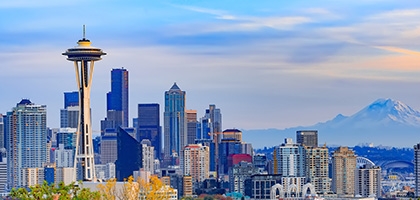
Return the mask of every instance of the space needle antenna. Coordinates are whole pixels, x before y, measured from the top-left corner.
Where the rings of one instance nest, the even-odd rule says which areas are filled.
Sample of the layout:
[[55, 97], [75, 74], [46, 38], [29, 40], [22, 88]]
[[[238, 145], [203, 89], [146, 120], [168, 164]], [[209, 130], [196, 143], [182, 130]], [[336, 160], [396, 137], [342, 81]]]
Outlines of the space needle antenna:
[[85, 29], [86, 31], [85, 25], [83, 25], [83, 40], [85, 40]]

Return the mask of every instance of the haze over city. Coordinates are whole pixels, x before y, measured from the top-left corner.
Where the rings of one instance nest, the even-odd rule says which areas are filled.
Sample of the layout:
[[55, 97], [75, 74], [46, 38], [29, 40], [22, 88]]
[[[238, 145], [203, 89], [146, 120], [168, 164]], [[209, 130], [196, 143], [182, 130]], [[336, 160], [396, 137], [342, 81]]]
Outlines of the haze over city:
[[158, 103], [163, 106], [164, 94], [174, 82], [187, 93], [187, 108], [197, 110], [200, 117], [209, 104], [216, 104], [222, 111], [224, 128], [256, 129], [275, 128], [310, 125], [331, 119], [338, 114], [351, 115], [378, 98], [391, 98], [400, 100], [415, 109], [420, 110], [420, 66], [419, 46], [420, 36], [420, 8], [417, 1], [377, 1], [373, 0], [364, 2], [336, 1], [295, 1], [291, 2], [277, 1], [133, 1], [121, 3], [116, 1], [69, 1], [65, 2], [47, 1], [28, 2], [24, 1], [4, 2], [0, 4], [0, 78], [2, 82], [0, 89], [0, 113], [6, 113], [23, 98], [29, 98], [33, 103], [47, 105], [49, 127], [59, 127], [59, 111], [63, 106], [63, 91], [77, 91], [73, 65], [60, 54], [74, 45], [82, 36], [82, 25], [87, 24], [86, 37], [108, 54], [95, 67], [91, 98], [93, 130], [99, 131], [99, 121], [106, 116], [106, 94], [110, 89], [110, 72], [112, 68], [126, 68], [130, 74], [130, 118], [137, 116], [136, 107], [138, 103]]

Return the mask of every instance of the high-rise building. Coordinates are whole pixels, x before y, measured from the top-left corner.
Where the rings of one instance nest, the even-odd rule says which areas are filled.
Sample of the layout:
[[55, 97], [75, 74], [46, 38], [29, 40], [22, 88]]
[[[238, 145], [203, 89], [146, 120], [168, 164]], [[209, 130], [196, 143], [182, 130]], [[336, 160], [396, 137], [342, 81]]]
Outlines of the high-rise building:
[[314, 130], [299, 130], [301, 131], [296, 131], [296, 134], [297, 144], [301, 144], [303, 146], [314, 147], [318, 147], [318, 131]]
[[142, 147], [142, 169], [145, 171], [151, 173], [149, 174], [153, 174], [155, 173], [154, 164], [155, 159], [154, 152], [154, 148], [151, 144], [150, 140], [146, 139], [143, 139], [140, 143]]
[[114, 129], [105, 129], [105, 133], [101, 135], [100, 158], [101, 164], [114, 163], [117, 159], [117, 131]]
[[194, 144], [195, 142], [196, 137], [197, 133], [197, 111], [195, 110], [186, 110], [187, 120], [187, 143], [185, 144]]
[[377, 197], [381, 197], [381, 169], [379, 166], [375, 166], [368, 164], [364, 164], [366, 165], [361, 166], [355, 170], [355, 195], [359, 195], [362, 197], [370, 197], [374, 196]]
[[78, 91], [75, 91], [71, 92], [64, 92], [64, 108], [66, 108], [72, 106], [79, 106], [79, 93]]
[[242, 154], [242, 143], [236, 139], [232, 138], [228, 138], [226, 139], [222, 139], [220, 145], [219, 143], [218, 158], [219, 158], [217, 162], [217, 171], [219, 176], [226, 175], [228, 175], [229, 170], [228, 161], [229, 156], [235, 154]]
[[60, 128], [55, 135], [56, 135], [57, 147], [61, 144], [63, 144], [63, 148], [65, 149], [69, 149], [74, 150], [76, 147], [77, 133], [76, 135], [77, 129], [75, 128]]
[[160, 109], [159, 104], [155, 103], [149, 104], [138, 104], [138, 108], [137, 129], [137, 140], [142, 141], [143, 139], [147, 139], [151, 141], [151, 144], [154, 148], [154, 154], [156, 158], [161, 158], [162, 146], [162, 138], [160, 122]]
[[64, 108], [60, 110], [60, 128], [69, 128], [67, 127], [73, 128], [77, 128], [78, 124], [79, 110], [79, 95], [78, 91], [74, 91], [72, 92], [64, 92]]
[[118, 181], [122, 181], [130, 176], [132, 176], [134, 171], [138, 171], [142, 166], [142, 147], [140, 143], [122, 128], [117, 128], [117, 159], [115, 163], [116, 171], [116, 177]]
[[[83, 38], [77, 42], [78, 46], [66, 50], [62, 55], [67, 56], [67, 60], [74, 63], [76, 74], [76, 79], [79, 91], [79, 102], [78, 133], [78, 138], [76, 147], [75, 160], [76, 160], [74, 168], [76, 172], [77, 165], [81, 167], [78, 174], [82, 174], [81, 178], [86, 181], [96, 181], [95, 174], [95, 167], [92, 140], [91, 112], [90, 107], [90, 96], [94, 66], [94, 62], [101, 60], [101, 56], [107, 54], [100, 49], [91, 46], [91, 42], [85, 38], [83, 33]], [[77, 177], [77, 173], [73, 173], [73, 181], [76, 181]]]
[[6, 150], [5, 148], [1, 148], [0, 151], [0, 186], [0, 193], [4, 193], [6, 192], [7, 180], [7, 165]]
[[215, 158], [216, 154], [215, 149], [215, 144], [213, 140], [211, 139], [196, 139], [195, 142], [195, 144], [201, 144], [201, 145], [209, 147], [209, 170], [212, 172], [216, 172], [216, 162]]
[[79, 106], [69, 106], [63, 109], [60, 109], [60, 128], [77, 128], [78, 124], [79, 110], [80, 109]]
[[305, 174], [307, 181], [311, 183], [315, 187], [315, 191], [322, 194], [327, 193], [331, 191], [331, 184], [329, 176], [329, 165], [328, 167], [329, 159], [329, 155], [327, 146], [320, 147], [316, 147], [304, 146], [305, 158]]
[[219, 108], [216, 108], [216, 105], [212, 104], [210, 104], [208, 109], [205, 110], [205, 115], [200, 119], [200, 123], [199, 130], [197, 135], [197, 139], [210, 139], [208, 138], [214, 139], [216, 135], [214, 134], [223, 132], [222, 131], [222, 117], [221, 112]]
[[176, 160], [176, 162], [180, 162], [181, 168], [183, 163], [182, 154], [183, 149], [187, 143], [187, 132], [186, 109], [186, 92], [181, 90], [175, 82], [170, 90], [165, 92], [165, 100], [164, 123], [164, 144], [165, 163], [171, 163], [172, 160]]
[[332, 191], [340, 196], [354, 196], [355, 186], [355, 179], [354, 174], [355, 176], [356, 162], [356, 156], [354, 152], [347, 147], [340, 147], [335, 151], [333, 152], [332, 165]]
[[27, 170], [25, 169], [42, 168], [47, 161], [47, 138], [46, 115], [46, 105], [36, 105], [27, 99], [23, 99], [11, 111], [7, 113], [6, 125], [8, 130], [6, 144], [7, 148], [8, 172], [8, 187], [23, 187], [27, 186], [26, 174]]
[[4, 127], [3, 116], [4, 115], [0, 114], [0, 148], [5, 148], [5, 138]]
[[301, 177], [305, 176], [304, 171], [304, 152], [302, 146], [294, 143], [291, 138], [286, 138], [284, 143], [274, 148], [273, 158], [274, 168], [274, 174], [281, 174], [285, 177]]
[[74, 165], [74, 149], [65, 149], [65, 148], [64, 144], [59, 144], [59, 145], [58, 149], [55, 149], [54, 154], [55, 159], [56, 167], [66, 168], [73, 167]]
[[[108, 112], [109, 116], [107, 114], [107, 120], [115, 121], [115, 126], [129, 127], [128, 126], [128, 118], [129, 114], [128, 105], [129, 100], [128, 83], [128, 71], [123, 68], [119, 69], [112, 69], [111, 74], [111, 91], [107, 95], [107, 111], [114, 111], [112, 112]], [[116, 128], [118, 127], [111, 127]]]
[[203, 146], [200, 144], [190, 144], [185, 147], [183, 152], [184, 156], [183, 155], [184, 161], [184, 175], [192, 176], [193, 182], [200, 182], [208, 178], [209, 178], [209, 147], [205, 146]]
[[415, 145], [414, 146], [414, 167], [415, 185], [415, 190], [414, 192], [416, 197], [420, 196], [420, 143], [419, 143]]

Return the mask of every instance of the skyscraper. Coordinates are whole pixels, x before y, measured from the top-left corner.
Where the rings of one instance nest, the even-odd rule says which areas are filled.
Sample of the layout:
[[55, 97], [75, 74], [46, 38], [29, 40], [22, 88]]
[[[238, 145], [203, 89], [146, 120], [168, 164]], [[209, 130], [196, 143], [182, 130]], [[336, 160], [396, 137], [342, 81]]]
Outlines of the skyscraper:
[[[111, 91], [107, 95], [107, 111], [108, 115], [110, 110], [112, 114], [116, 117], [107, 116], [109, 120], [114, 120], [116, 126], [128, 127], [128, 118], [129, 114], [128, 105], [129, 100], [128, 99], [128, 71], [123, 68], [119, 69], [112, 69], [111, 74]], [[118, 128], [116, 127], [110, 127], [113, 128]]]
[[[67, 61], [73, 61], [76, 73], [76, 79], [79, 92], [79, 108], [78, 133], [79, 137], [77, 138], [76, 153], [75, 160], [77, 160], [74, 167], [76, 170], [76, 165], [81, 166], [81, 173], [84, 180], [89, 181], [96, 181], [95, 175], [94, 156], [93, 149], [91, 120], [90, 101], [90, 93], [94, 66], [94, 62], [101, 60], [101, 56], [106, 54], [100, 49], [91, 46], [91, 42], [85, 38], [85, 30], [83, 30], [83, 38], [77, 42], [78, 46], [70, 48], [61, 54], [67, 56]], [[76, 174], [74, 174], [74, 181], [76, 181]]]
[[415, 190], [414, 192], [416, 197], [420, 196], [420, 143], [419, 143], [415, 145], [414, 146], [414, 167], [415, 185]]
[[165, 92], [165, 100], [164, 123], [164, 148], [165, 162], [168, 163], [173, 159], [183, 162], [182, 156], [182, 152], [183, 148], [187, 143], [187, 124], [185, 110], [186, 112], [186, 106], [185, 102], [186, 92], [181, 90], [175, 82], [170, 90]]
[[273, 158], [274, 160], [274, 174], [281, 174], [285, 177], [304, 177], [304, 153], [302, 145], [294, 144], [291, 138], [286, 138], [284, 143], [274, 148]]
[[27, 99], [23, 99], [11, 111], [7, 113], [6, 125], [8, 129], [6, 147], [7, 145], [8, 175], [8, 187], [24, 187], [28, 185], [25, 176], [26, 172], [36, 168], [42, 168], [47, 161], [47, 139], [46, 116], [46, 105], [36, 105]]
[[338, 195], [345, 196], [354, 196], [355, 186], [355, 180], [356, 158], [354, 152], [346, 147], [340, 147], [333, 153], [332, 164], [332, 175], [333, 173], [332, 182], [332, 191]]
[[317, 193], [327, 193], [331, 191], [331, 184], [329, 176], [329, 169], [328, 165], [329, 161], [329, 155], [327, 146], [319, 147], [314, 147], [304, 146], [305, 158], [305, 172], [308, 183], [309, 182], [314, 186]]
[[197, 111], [195, 110], [186, 110], [187, 120], [187, 143], [185, 144], [194, 144], [195, 142], [196, 137], [197, 133]]
[[[205, 114], [200, 120], [200, 122], [199, 131], [197, 135], [197, 139], [209, 139], [209, 138], [213, 139], [217, 139], [216, 134], [222, 132], [222, 117], [221, 112], [219, 108], [216, 108], [216, 105], [212, 104], [210, 104], [208, 109], [205, 110]], [[216, 143], [221, 141], [219, 137], [219, 141], [215, 141]]]
[[314, 147], [318, 147], [318, 131], [314, 130], [299, 130], [301, 131], [296, 131], [296, 135], [297, 143], [303, 145], [303, 146]]
[[157, 158], [161, 158], [162, 146], [162, 139], [160, 121], [160, 108], [159, 104], [155, 103], [149, 104], [138, 104], [138, 108], [137, 129], [137, 140], [140, 141], [146, 139], [150, 140], [151, 144], [154, 148], [154, 156]]
[[122, 181], [126, 178], [133, 175], [133, 172], [139, 170], [142, 166], [142, 147], [140, 143], [122, 128], [117, 128], [117, 159], [115, 163], [116, 171], [116, 177], [118, 181]]

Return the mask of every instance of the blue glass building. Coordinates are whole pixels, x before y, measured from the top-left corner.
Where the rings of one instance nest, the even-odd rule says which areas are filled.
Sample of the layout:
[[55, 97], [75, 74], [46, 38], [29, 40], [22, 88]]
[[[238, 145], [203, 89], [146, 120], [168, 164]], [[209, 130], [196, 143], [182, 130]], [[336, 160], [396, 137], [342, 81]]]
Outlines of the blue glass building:
[[[119, 69], [112, 69], [111, 74], [111, 91], [107, 93], [107, 119], [115, 121], [114, 126], [116, 127], [106, 127], [109, 128], [117, 128], [117, 126], [128, 127], [128, 118], [129, 114], [128, 107], [128, 71], [123, 68]], [[113, 116], [109, 116], [111, 112]]]
[[79, 93], [78, 91], [74, 91], [72, 92], [64, 92], [64, 108], [66, 108], [70, 106], [78, 106], [79, 104]]
[[170, 162], [173, 157], [178, 157], [177, 161], [178, 160], [182, 162], [182, 148], [186, 145], [187, 141], [187, 133], [186, 106], [185, 102], [186, 92], [181, 90], [175, 82], [170, 90], [165, 92], [165, 100], [164, 123], [164, 148], [165, 162]]

